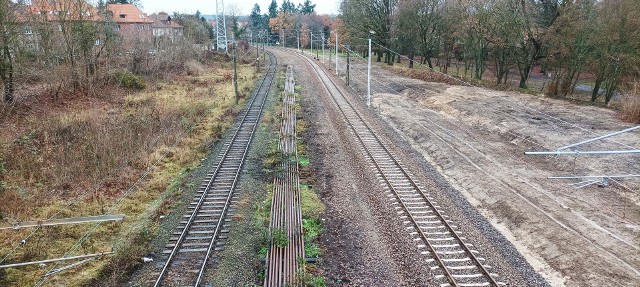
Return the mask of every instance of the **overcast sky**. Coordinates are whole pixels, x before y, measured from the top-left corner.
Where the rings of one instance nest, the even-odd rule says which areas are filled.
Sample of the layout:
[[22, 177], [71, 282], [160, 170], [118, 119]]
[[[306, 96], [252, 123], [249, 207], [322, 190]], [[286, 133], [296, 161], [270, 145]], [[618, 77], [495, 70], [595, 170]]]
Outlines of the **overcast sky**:
[[[204, 14], [215, 14], [215, 6], [216, 0], [184, 0], [180, 1], [172, 0], [140, 0], [143, 7], [143, 11], [149, 14], [162, 11], [166, 12], [193, 13], [197, 10]], [[266, 13], [271, 0], [224, 0], [226, 10], [235, 6], [239, 11], [239, 15], [248, 15], [256, 3], [260, 6], [262, 14]], [[316, 12], [319, 14], [337, 14], [340, 0], [312, 0], [311, 2], [316, 5]], [[305, 0], [291, 0], [293, 4], [303, 3]], [[279, 6], [284, 0], [276, 0]]]

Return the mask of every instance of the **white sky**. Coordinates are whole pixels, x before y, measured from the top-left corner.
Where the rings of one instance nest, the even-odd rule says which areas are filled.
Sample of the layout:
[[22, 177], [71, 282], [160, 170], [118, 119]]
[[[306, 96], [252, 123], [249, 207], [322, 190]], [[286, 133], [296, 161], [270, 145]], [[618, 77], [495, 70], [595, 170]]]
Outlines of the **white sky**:
[[[184, 0], [180, 1], [172, 0], [140, 0], [144, 12], [149, 14], [162, 11], [170, 13], [174, 12], [185, 13], [193, 13], [197, 10], [204, 14], [215, 14], [216, 4], [216, 0]], [[235, 6], [239, 11], [238, 15], [249, 15], [255, 3], [260, 5], [262, 15], [266, 13], [271, 0], [224, 0], [226, 10], [231, 9]], [[316, 4], [316, 12], [319, 14], [337, 14], [340, 0], [311, 0], [312, 4]], [[303, 3], [305, 0], [291, 0], [293, 4]], [[277, 0], [279, 7], [283, 1]]]

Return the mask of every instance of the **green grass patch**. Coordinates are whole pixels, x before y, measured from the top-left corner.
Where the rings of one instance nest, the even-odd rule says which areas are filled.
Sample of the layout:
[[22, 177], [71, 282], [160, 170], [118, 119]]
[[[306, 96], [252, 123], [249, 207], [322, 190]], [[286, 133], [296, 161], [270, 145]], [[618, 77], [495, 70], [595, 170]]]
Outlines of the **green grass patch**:
[[298, 162], [300, 166], [305, 167], [309, 166], [310, 164], [310, 162], [307, 156], [299, 156], [298, 158]]
[[300, 185], [301, 199], [301, 206], [303, 218], [319, 218], [320, 214], [325, 211], [325, 207], [319, 197], [314, 191], [311, 186], [304, 184]]

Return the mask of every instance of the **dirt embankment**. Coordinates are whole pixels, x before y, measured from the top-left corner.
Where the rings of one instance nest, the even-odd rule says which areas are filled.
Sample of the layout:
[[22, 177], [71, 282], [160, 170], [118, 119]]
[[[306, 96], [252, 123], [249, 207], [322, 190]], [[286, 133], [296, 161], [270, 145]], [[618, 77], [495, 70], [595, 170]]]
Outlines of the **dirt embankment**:
[[[554, 150], [559, 147], [629, 127], [612, 110], [588, 106], [579, 106], [563, 101], [511, 92], [501, 92], [478, 88], [417, 81], [379, 69], [374, 72], [373, 105], [379, 109], [381, 117], [406, 140], [476, 207], [527, 257], [529, 262], [555, 286], [636, 286], [640, 279], [640, 201], [638, 181], [617, 179], [604, 189], [595, 184], [578, 190], [568, 185], [575, 180], [548, 180], [547, 176], [570, 175], [602, 175], [633, 174], [640, 170], [640, 157], [636, 155], [538, 157], [524, 156], [522, 152], [533, 150]], [[621, 150], [636, 149], [640, 140], [640, 133], [634, 132], [579, 147], [578, 150]], [[355, 71], [351, 77], [357, 90], [366, 91], [364, 76]]]

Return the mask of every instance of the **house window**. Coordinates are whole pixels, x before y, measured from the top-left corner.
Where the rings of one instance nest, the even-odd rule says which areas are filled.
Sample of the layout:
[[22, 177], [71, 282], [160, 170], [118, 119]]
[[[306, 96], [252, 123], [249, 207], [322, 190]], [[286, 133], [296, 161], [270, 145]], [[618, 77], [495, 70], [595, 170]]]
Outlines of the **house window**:
[[119, 17], [122, 18], [126, 18], [126, 14], [120, 14]]
[[28, 25], [26, 26], [25, 27], [25, 34], [29, 35], [33, 34], [32, 28]]
[[95, 44], [96, 46], [100, 45], [101, 41], [99, 38], [97, 39], [96, 40]]
[[114, 31], [120, 31], [120, 25], [116, 25], [113, 27]]
[[61, 33], [63, 30], [62, 25], [60, 24], [58, 24], [58, 29]]

